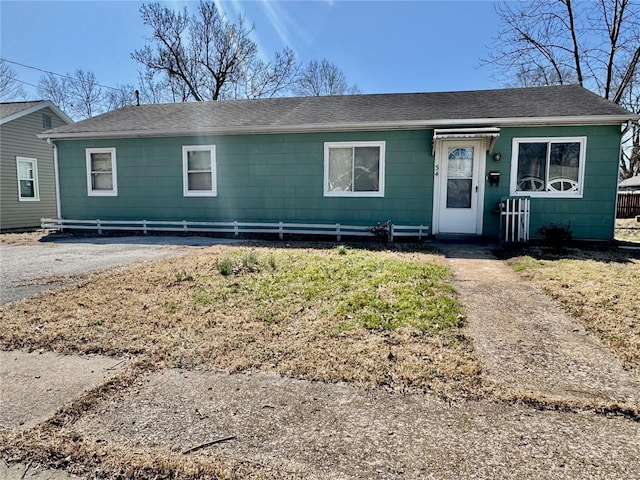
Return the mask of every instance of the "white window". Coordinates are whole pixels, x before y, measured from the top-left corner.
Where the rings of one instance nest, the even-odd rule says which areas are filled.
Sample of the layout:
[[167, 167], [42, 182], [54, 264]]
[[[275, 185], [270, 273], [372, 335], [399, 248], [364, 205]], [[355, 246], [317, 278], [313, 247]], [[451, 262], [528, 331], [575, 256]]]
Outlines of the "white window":
[[385, 142], [326, 142], [324, 148], [324, 196], [333, 196], [380, 197], [384, 196], [384, 184]]
[[549, 198], [568, 197], [581, 198], [583, 193], [583, 184], [586, 141], [586, 137], [572, 137], [570, 138], [514, 138], [513, 141], [510, 190], [512, 195], [524, 195]]
[[17, 167], [18, 193], [19, 201], [39, 201], [38, 175], [37, 172], [37, 159], [22, 157], [16, 157]]
[[89, 196], [117, 196], [116, 148], [88, 148], [86, 152], [87, 188]]
[[215, 145], [201, 145], [197, 146], [182, 146], [183, 173], [183, 192], [184, 196], [217, 196], [217, 190]]

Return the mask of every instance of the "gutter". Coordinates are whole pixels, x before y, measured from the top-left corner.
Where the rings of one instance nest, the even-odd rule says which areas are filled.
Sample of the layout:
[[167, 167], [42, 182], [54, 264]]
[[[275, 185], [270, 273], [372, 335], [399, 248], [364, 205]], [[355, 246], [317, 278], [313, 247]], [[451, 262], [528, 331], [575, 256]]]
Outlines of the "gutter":
[[53, 142], [51, 138], [47, 138], [47, 142], [53, 147], [54, 176], [55, 187], [56, 205], [56, 217], [61, 219], [61, 211], [60, 188], [59, 177], [58, 158], [58, 154], [57, 145]]
[[191, 129], [124, 130], [105, 131], [57, 133], [53, 132], [44, 132], [37, 136], [42, 139], [83, 139], [116, 138], [164, 137], [177, 136], [220, 135], [247, 134], [272, 134], [295, 133], [329, 132], [370, 131], [418, 129], [430, 129], [442, 127], [474, 127], [478, 126], [489, 127], [543, 126], [598, 125], [613, 125], [640, 119], [639, 115], [594, 115], [592, 116], [550, 117], [481, 118], [380, 122], [366, 122], [272, 126], [224, 127], [199, 128]]

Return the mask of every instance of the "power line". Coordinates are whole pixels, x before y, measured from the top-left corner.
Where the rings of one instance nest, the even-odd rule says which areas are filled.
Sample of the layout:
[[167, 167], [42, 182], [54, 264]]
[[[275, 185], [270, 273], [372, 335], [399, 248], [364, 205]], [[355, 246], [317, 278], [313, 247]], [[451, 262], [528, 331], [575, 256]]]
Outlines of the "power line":
[[[66, 75], [60, 74], [55, 72], [24, 64], [6, 59], [7, 58], [0, 58], [0, 62], [1, 61], [38, 71], [60, 77], [75, 81], [77, 81], [77, 78]], [[118, 91], [121, 89], [109, 86], [97, 83], [94, 84], [100, 87]], [[17, 80], [25, 84], [33, 86], [37, 88], [37, 86], [28, 83], [20, 80]]]
[[9, 78], [20, 83], [22, 83], [31, 86], [35, 88], [38, 88], [38, 86], [28, 82], [21, 80], [16, 77], [7, 76]]

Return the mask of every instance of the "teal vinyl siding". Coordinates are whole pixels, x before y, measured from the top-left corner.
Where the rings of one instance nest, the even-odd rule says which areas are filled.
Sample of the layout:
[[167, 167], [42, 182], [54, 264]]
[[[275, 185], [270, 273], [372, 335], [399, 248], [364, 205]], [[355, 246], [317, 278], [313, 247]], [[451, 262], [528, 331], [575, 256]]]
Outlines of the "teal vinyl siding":
[[[388, 220], [401, 224], [431, 224], [433, 188], [433, 158], [431, 154], [431, 131], [413, 131], [248, 135], [65, 141], [58, 141], [62, 213], [65, 218], [135, 219], [162, 220], [301, 222], [373, 225]], [[337, 141], [386, 141], [385, 194], [384, 198], [333, 198], [324, 196], [324, 143]], [[216, 145], [217, 179], [217, 197], [184, 197], [182, 187], [182, 145], [201, 145]], [[116, 147], [118, 190], [118, 197], [87, 197], [85, 148]]]
[[[434, 158], [431, 154], [433, 130], [405, 130], [400, 131], [203, 136], [58, 141], [62, 216], [69, 219], [170, 220], [332, 223], [371, 225], [389, 220], [394, 223], [431, 226], [433, 215]], [[620, 138], [620, 127], [615, 126], [503, 127], [493, 151], [503, 154], [500, 163], [487, 155], [483, 220], [483, 235], [497, 237], [499, 233], [499, 216], [493, 211], [500, 197], [509, 196], [512, 138], [587, 136], [583, 198], [533, 198], [531, 204], [531, 232], [535, 238], [538, 227], [552, 223], [570, 223], [576, 238], [609, 239], [613, 238]], [[385, 195], [381, 198], [324, 197], [324, 142], [355, 142], [360, 141], [385, 141]], [[217, 197], [184, 197], [182, 178], [182, 145], [216, 145]], [[118, 183], [118, 197], [87, 197], [85, 148], [116, 147]], [[488, 186], [489, 171], [500, 171], [500, 187]]]
[[501, 171], [500, 187], [490, 187], [487, 180], [485, 189], [484, 233], [499, 232], [499, 216], [492, 211], [501, 197], [509, 195], [509, 187], [513, 138], [540, 137], [571, 137], [586, 136], [587, 140], [583, 192], [582, 198], [532, 198], [530, 230], [533, 238], [539, 237], [536, 231], [539, 227], [553, 223], [570, 224], [575, 238], [608, 240], [613, 238], [615, 221], [615, 213], [620, 145], [620, 126], [578, 126], [503, 128], [493, 151], [502, 153], [502, 162], [496, 162], [491, 158], [487, 158], [486, 171]]

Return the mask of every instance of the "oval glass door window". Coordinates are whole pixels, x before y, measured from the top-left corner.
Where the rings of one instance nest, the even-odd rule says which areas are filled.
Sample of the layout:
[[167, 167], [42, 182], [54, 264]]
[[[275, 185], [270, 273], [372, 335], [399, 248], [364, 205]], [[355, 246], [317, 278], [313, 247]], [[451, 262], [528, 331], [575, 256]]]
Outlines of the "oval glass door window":
[[446, 208], [471, 208], [472, 198], [473, 167], [474, 147], [461, 148], [457, 147], [455, 148], [449, 148], [448, 154], [447, 171], [447, 203]]

